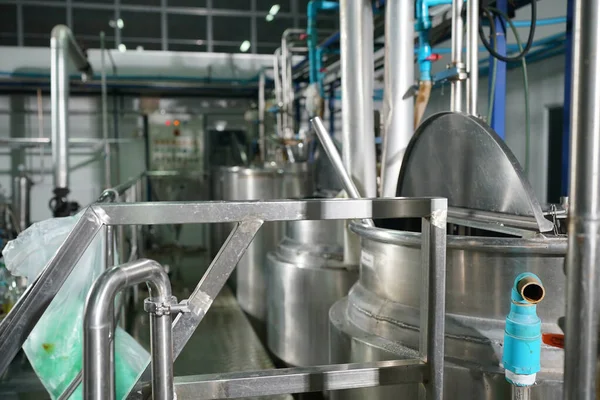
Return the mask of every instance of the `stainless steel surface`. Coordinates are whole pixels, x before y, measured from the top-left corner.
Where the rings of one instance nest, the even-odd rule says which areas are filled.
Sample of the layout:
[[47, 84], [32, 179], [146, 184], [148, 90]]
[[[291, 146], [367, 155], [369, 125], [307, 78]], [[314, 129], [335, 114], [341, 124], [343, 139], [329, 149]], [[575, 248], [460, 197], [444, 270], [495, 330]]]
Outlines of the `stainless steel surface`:
[[104, 226], [105, 236], [105, 261], [106, 265], [104, 266], [108, 269], [115, 265], [115, 227], [111, 226]]
[[403, 155], [414, 132], [413, 119], [414, 98], [410, 96], [404, 100], [403, 96], [414, 81], [414, 1], [391, 1], [386, 3], [385, 18], [385, 67], [383, 118], [383, 152], [381, 160], [381, 184], [380, 191], [382, 197], [396, 197], [397, 177], [400, 171]]
[[377, 197], [376, 168], [374, 133], [373, 100], [372, 101], [374, 64], [373, 57], [373, 19], [372, 2], [368, 0], [340, 0], [341, 85], [342, 97], [342, 128], [343, 156], [344, 165], [361, 193], [366, 197]]
[[0, 375], [4, 372], [19, 351], [23, 343], [66, 279], [95, 236], [102, 229], [102, 222], [92, 209], [88, 208], [63, 244], [38, 277], [27, 289], [5, 318], [0, 323]]
[[466, 34], [467, 38], [466, 50], [467, 66], [467, 72], [469, 76], [466, 84], [467, 88], [466, 99], [466, 111], [473, 116], [477, 116], [478, 89], [479, 81], [479, 38], [478, 34], [479, 20], [479, 0], [466, 0], [466, 4], [467, 10], [466, 14], [467, 30]]
[[[215, 181], [214, 188], [216, 200], [266, 200], [284, 198], [301, 198], [310, 195], [313, 190], [312, 170], [308, 164], [304, 163], [286, 165], [281, 169], [272, 167], [258, 168], [230, 167], [224, 167], [217, 170], [214, 176]], [[267, 223], [257, 235], [238, 265], [236, 272], [236, 294], [241, 306], [245, 311], [259, 322], [265, 323], [266, 319], [266, 256], [268, 252], [275, 249], [283, 233], [283, 226], [278, 223]], [[231, 224], [218, 224], [214, 229], [213, 249], [218, 249], [231, 229]]]
[[293, 111], [293, 104], [295, 95], [292, 78], [292, 55], [289, 43], [293, 37], [305, 33], [304, 29], [293, 29], [289, 28], [284, 31], [281, 38], [281, 60], [280, 64], [281, 70], [281, 87], [283, 110], [282, 108], [283, 123], [281, 135], [286, 138], [291, 138], [295, 133]]
[[25, 173], [21, 172], [19, 175], [13, 178], [13, 184], [11, 196], [12, 198], [12, 211], [17, 224], [16, 231], [21, 232], [28, 228], [31, 223], [30, 213], [31, 215], [31, 193], [32, 181]]
[[417, 198], [333, 199], [279, 200], [211, 202], [151, 202], [141, 203], [95, 204], [89, 208], [100, 217], [100, 221], [107, 225], [148, 225], [190, 223], [219, 223], [226, 219], [232, 222], [248, 220], [249, 216], [257, 220], [266, 221], [329, 220], [362, 219], [409, 218], [413, 215], [424, 215], [431, 210], [445, 209], [446, 199], [431, 197]]
[[[111, 268], [104, 272], [93, 284], [86, 302], [83, 320], [83, 395], [85, 399], [115, 399], [114, 340], [115, 327], [114, 306], [115, 298], [120, 291], [127, 287], [147, 282], [150, 292], [150, 300], [160, 305], [168, 305], [171, 301], [171, 285], [167, 274], [160, 264], [151, 260], [143, 259]], [[152, 314], [150, 318], [152, 366], [152, 385], [153, 399], [167, 400], [173, 398], [173, 344], [171, 336], [171, 315], [167, 313], [162, 315]]]
[[598, 233], [600, 229], [600, 124], [597, 111], [600, 106], [600, 54], [599, 49], [600, 27], [600, 3], [592, 0], [575, 0], [574, 5], [575, 22], [573, 32], [573, 61], [571, 118], [569, 214], [568, 223], [569, 240], [566, 264], [567, 286], [565, 361], [564, 399], [596, 399], [597, 376], [600, 284], [600, 246]]
[[176, 378], [175, 385], [178, 398], [183, 399], [203, 399], [246, 398], [250, 396], [261, 396], [288, 393], [301, 393], [326, 391], [387, 385], [427, 380], [427, 370], [424, 363], [417, 360], [406, 360], [404, 361], [390, 361], [378, 363], [348, 364], [329, 366], [302, 368], [293, 368], [262, 371], [257, 371], [253, 373], [236, 373], [181, 377]]
[[427, 363], [429, 370], [429, 379], [427, 383], [426, 398], [430, 400], [443, 398], [443, 375], [444, 367], [445, 327], [446, 265], [446, 235], [447, 217], [446, 210], [432, 212], [430, 219], [422, 218], [422, 236], [427, 238], [421, 247], [422, 270], [420, 301], [421, 305], [420, 316], [421, 320], [420, 327], [421, 343], [419, 347], [419, 354]]
[[345, 228], [344, 221], [295, 221], [286, 223], [286, 234], [275, 251], [268, 252], [266, 273], [267, 279], [267, 340], [269, 348], [277, 357], [288, 365], [299, 366], [325, 365], [329, 362], [328, 318], [329, 308], [339, 299], [345, 296], [358, 277], [358, 267], [343, 263], [343, 232]]
[[[566, 238], [536, 239], [448, 236], [447, 247], [447, 262], [445, 358], [444, 399], [510, 399], [510, 385], [504, 380], [504, 372], [500, 365], [505, 319], [513, 280], [519, 273], [529, 271], [539, 275], [546, 283], [548, 296], [537, 306], [544, 333], [561, 333], [556, 321], [564, 312], [565, 279], [562, 267], [566, 250]], [[354, 223], [350, 226], [361, 238], [361, 255], [360, 278], [347, 297], [333, 306], [330, 315], [332, 326], [331, 336], [332, 362], [359, 362], [412, 357], [419, 349], [420, 336], [418, 330], [421, 306], [419, 284], [422, 278], [420, 271], [421, 256], [420, 233], [387, 230]], [[544, 345], [542, 349], [542, 371], [538, 376], [538, 384], [532, 390], [533, 399], [555, 400], [562, 396], [561, 390], [563, 350]], [[374, 389], [361, 393], [366, 399], [416, 399], [417, 386], [392, 390]], [[352, 393], [339, 393], [338, 399], [358, 398]]]
[[[463, 31], [462, 8], [465, 3], [464, 0], [452, 0], [451, 52], [452, 62], [452, 66], [455, 67], [464, 69], [463, 58]], [[460, 112], [463, 110], [463, 84], [461, 80], [453, 80], [451, 83], [451, 111]]]
[[511, 389], [512, 393], [512, 400], [530, 400], [531, 398], [531, 389], [529, 386], [521, 387], [513, 385]]
[[534, 217], [540, 232], [547, 232], [553, 230], [554, 224], [545, 218], [539, 203], [517, 160], [506, 145], [490, 128], [477, 118], [465, 114], [449, 113], [440, 113], [429, 118], [420, 125], [406, 152], [398, 182], [397, 196], [439, 196], [448, 198], [448, 206], [505, 214], [510, 218], [516, 216]]
[[77, 44], [69, 28], [63, 25], [57, 25], [52, 30], [50, 43], [51, 51], [51, 87], [52, 155], [54, 170], [54, 187], [59, 188], [69, 188], [69, 164], [68, 149], [69, 131], [68, 112], [70, 84], [69, 71], [69, 60], [73, 61], [78, 70], [88, 73], [92, 72], [86, 57]]

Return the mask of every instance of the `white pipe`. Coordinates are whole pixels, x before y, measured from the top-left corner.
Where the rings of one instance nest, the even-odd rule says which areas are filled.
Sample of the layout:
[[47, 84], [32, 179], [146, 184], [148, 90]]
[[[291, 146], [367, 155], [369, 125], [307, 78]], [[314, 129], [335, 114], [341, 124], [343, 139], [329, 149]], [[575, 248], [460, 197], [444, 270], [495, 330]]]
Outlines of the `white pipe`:
[[283, 136], [283, 120], [282, 109], [283, 105], [282, 90], [281, 86], [282, 86], [280, 71], [279, 59], [281, 55], [281, 48], [278, 48], [274, 54], [273, 68], [274, 74], [273, 74], [275, 94], [276, 102], [279, 109], [276, 115], [277, 135]]
[[76, 43], [69, 28], [63, 25], [57, 25], [52, 30], [50, 43], [51, 51], [51, 111], [52, 133], [52, 154], [54, 170], [54, 188], [68, 189], [69, 183], [68, 135], [69, 131], [68, 122], [69, 86], [70, 82], [68, 64], [69, 56], [79, 70], [87, 74], [93, 73], [85, 55]]
[[413, 117], [414, 101], [412, 96], [406, 99], [402, 97], [414, 82], [414, 5], [412, 1], [393, 0], [386, 3], [385, 22], [385, 86], [383, 110], [384, 126], [384, 139], [381, 172], [381, 197], [395, 197], [398, 178], [404, 153], [413, 134], [414, 116]]

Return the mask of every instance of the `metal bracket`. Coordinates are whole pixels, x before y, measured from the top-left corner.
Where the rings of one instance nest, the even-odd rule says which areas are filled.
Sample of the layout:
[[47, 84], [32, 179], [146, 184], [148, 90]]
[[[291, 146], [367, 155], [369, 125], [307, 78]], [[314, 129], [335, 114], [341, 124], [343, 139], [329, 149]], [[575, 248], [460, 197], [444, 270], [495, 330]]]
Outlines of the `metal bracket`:
[[[184, 307], [179, 305], [175, 296], [172, 296], [170, 302], [167, 303], [163, 302], [156, 302], [151, 298], [146, 298], [144, 301], [144, 310], [149, 313], [158, 316], [169, 315], [172, 313], [176, 313], [183, 312]], [[189, 308], [186, 309], [189, 311]]]
[[450, 82], [459, 81], [463, 81], [468, 78], [468, 74], [466, 70], [465, 64], [461, 63], [456, 63], [448, 65], [447, 69], [433, 76], [433, 83], [436, 84]]

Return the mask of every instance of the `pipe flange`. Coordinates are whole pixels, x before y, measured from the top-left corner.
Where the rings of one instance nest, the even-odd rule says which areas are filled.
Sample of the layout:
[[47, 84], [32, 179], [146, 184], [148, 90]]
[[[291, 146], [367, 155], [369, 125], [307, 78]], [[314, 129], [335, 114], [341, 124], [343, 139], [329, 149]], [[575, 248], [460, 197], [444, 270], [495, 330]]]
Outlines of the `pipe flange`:
[[171, 296], [170, 302], [156, 302], [151, 299], [153, 298], [146, 298], [144, 301], [144, 310], [149, 313], [157, 316], [170, 315], [173, 305], [177, 305], [177, 299], [175, 296]]

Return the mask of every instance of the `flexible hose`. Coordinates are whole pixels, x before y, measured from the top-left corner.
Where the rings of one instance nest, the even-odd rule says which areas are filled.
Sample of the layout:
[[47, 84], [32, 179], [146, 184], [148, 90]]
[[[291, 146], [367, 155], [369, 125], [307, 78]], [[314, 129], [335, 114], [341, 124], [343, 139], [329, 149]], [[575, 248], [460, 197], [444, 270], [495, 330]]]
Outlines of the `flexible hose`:
[[[524, 49], [523, 47], [518, 55], [509, 57], [498, 54], [492, 47], [490, 43], [485, 36], [482, 23], [479, 26], [479, 35], [484, 47], [488, 50], [491, 55], [499, 60], [506, 62], [517, 62], [524, 58], [532, 47], [535, 33], [537, 16], [537, 8], [536, 1], [531, 1], [531, 25], [527, 42]], [[497, 9], [493, 9], [500, 13], [506, 15], [506, 14]], [[511, 21], [510, 20], [507, 15], [507, 21]], [[492, 10], [491, 7], [486, 10]]]

